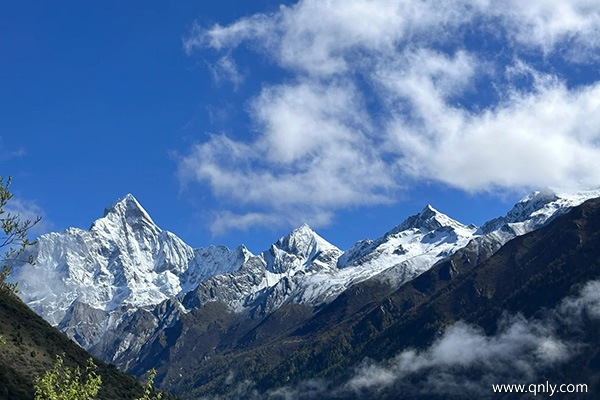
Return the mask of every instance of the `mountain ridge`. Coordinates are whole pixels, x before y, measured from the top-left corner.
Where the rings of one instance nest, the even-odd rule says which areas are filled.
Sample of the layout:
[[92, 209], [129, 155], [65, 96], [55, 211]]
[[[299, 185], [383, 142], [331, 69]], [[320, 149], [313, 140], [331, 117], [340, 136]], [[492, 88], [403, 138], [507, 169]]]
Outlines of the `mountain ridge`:
[[[132, 306], [154, 306], [167, 299], [193, 291], [199, 283], [213, 276], [239, 271], [243, 263], [253, 256], [242, 244], [233, 250], [221, 246], [193, 249], [171, 232], [161, 230], [133, 195], [128, 194], [105, 209], [104, 216], [93, 223], [88, 232], [73, 227], [60, 234], [52, 233], [49, 241], [47, 235], [41, 235], [39, 249], [66, 236], [84, 251], [72, 251], [60, 265], [51, 265], [57, 270], [66, 269], [58, 279], [48, 268], [40, 271], [46, 282], [36, 288], [29, 289], [28, 276], [16, 276], [21, 282], [24, 294], [31, 292], [45, 293], [53, 283], [61, 293], [66, 293], [69, 283], [79, 291], [75, 298], [67, 296], [54, 312], [47, 310], [47, 306], [38, 305], [42, 299], [24, 298], [38, 313], [48, 318], [53, 325], [60, 323], [70, 305], [77, 297], [94, 308], [109, 311], [130, 301]], [[298, 272], [312, 263], [307, 254], [300, 254], [288, 246], [287, 251], [285, 241], [296, 240], [293, 235], [308, 237], [328, 250], [327, 258], [317, 259], [320, 268], [331, 271], [332, 290], [336, 293], [345, 288], [349, 282], [355, 282], [399, 264], [421, 261], [421, 265], [407, 267], [421, 272], [441, 257], [446, 256], [464, 245], [477, 234], [491, 235], [502, 244], [514, 236], [536, 228], [556, 213], [594, 194], [600, 195], [600, 190], [585, 192], [580, 196], [560, 197], [554, 192], [546, 190], [531, 194], [520, 201], [505, 216], [494, 219], [483, 225], [479, 233], [473, 225], [465, 226], [428, 205], [419, 213], [409, 217], [376, 240], [361, 240], [344, 253], [323, 239], [307, 225], [303, 225], [281, 238], [268, 249], [259, 254], [267, 264], [267, 272], [283, 272], [293, 264], [292, 270]], [[105, 265], [96, 265], [92, 268], [75, 267], [73, 259], [97, 258], [96, 253], [104, 253]], [[55, 255], [38, 253], [33, 256], [40, 259], [38, 265], [57, 264]], [[426, 246], [426, 242], [437, 244], [435, 240], [448, 246], [435, 255], [414, 244], [420, 241], [425, 247], [440, 250], [440, 246]], [[363, 271], [356, 271], [356, 277], [349, 277], [354, 271], [339, 271], [360, 263]], [[97, 295], [94, 290], [83, 290], [91, 285], [109, 288]], [[99, 247], [93, 245], [96, 236], [109, 243]], [[51, 291], [43, 299], [46, 304], [49, 297], [57, 297]], [[125, 262], [132, 266], [127, 270], [118, 266]], [[560, 207], [547, 207], [556, 203], [558, 199], [563, 202]], [[85, 247], [91, 242], [92, 249], [85, 255]], [[525, 219], [537, 212], [534, 222]], [[266, 274], [265, 279], [279, 279]], [[305, 252], [310, 243], [303, 243]], [[271, 287], [272, 283], [266, 282], [264, 287]], [[143, 276], [150, 272], [152, 279]], [[67, 242], [63, 247], [70, 250]], [[132, 264], [143, 265], [141, 269]], [[403, 237], [396, 236], [404, 232]]]
[[[155, 367], [152, 362], [162, 362], [151, 355], [158, 349], [168, 359], [170, 353], [197, 314], [217, 324], [198, 333], [211, 343], [219, 336], [221, 342], [205, 348], [204, 357], [211, 357], [229, 346], [253, 346], [268, 338], [264, 330], [270, 325], [275, 333], [294, 329], [317, 312], [348, 298], [346, 294], [374, 284], [381, 289], [370, 301], [375, 301], [388, 295], [463, 248], [475, 247], [480, 261], [487, 259], [512, 238], [537, 229], [592, 195], [600, 196], [600, 190], [571, 196], [561, 196], [547, 192], [534, 193], [520, 201], [503, 217], [496, 218], [480, 228], [458, 222], [428, 205], [377, 239], [360, 241], [344, 252], [321, 237], [307, 225], [302, 225], [279, 239], [267, 250], [255, 255], [242, 245], [232, 250], [224, 246], [193, 249], [172, 233], [160, 229], [131, 194], [116, 202], [86, 231], [74, 228], [58, 233], [43, 235], [32, 253], [37, 261], [35, 279], [22, 285], [24, 300], [82, 346], [96, 355], [125, 369], [139, 371]], [[346, 304], [347, 313], [354, 313], [365, 304], [365, 299]], [[278, 316], [289, 312], [295, 316], [285, 323]], [[122, 286], [102, 288], [112, 282]], [[165, 376], [158, 376], [159, 381], [167, 383]], [[57, 304], [52, 315], [51, 300]], [[449, 267], [448, 276], [456, 273]], [[332, 315], [334, 321], [341, 317]]]

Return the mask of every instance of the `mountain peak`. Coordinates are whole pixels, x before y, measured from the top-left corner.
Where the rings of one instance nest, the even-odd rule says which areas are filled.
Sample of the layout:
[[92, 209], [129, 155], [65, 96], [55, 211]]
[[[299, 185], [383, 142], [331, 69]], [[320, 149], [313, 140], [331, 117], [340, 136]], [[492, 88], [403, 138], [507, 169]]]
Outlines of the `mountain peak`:
[[[553, 211], [544, 214], [543, 210], [548, 207], [552, 209], [551, 205], [559, 200], [559, 196], [552, 190], [548, 188], [539, 191], [535, 191], [524, 197], [518, 202], [513, 207], [505, 216], [496, 218], [485, 223], [482, 227], [482, 232], [487, 233], [498, 230], [504, 227], [504, 229], [514, 230], [517, 224], [529, 224], [531, 219], [534, 214], [543, 214], [540, 223], [542, 223], [552, 215]], [[512, 228], [506, 224], [513, 224]]]
[[484, 234], [501, 230], [510, 234], [516, 234], [521, 235], [525, 233], [536, 229], [550, 221], [556, 216], [565, 212], [589, 199], [600, 196], [600, 189], [591, 189], [572, 192], [567, 192], [561, 193], [549, 188], [533, 192], [524, 197], [514, 205], [512, 209], [504, 216], [493, 219], [485, 223], [481, 228]]
[[152, 232], [157, 235], [162, 231], [154, 222], [150, 216], [133, 195], [129, 194], [115, 201], [109, 207], [105, 208], [103, 217], [93, 222], [89, 229], [98, 232], [105, 232], [102, 234], [115, 234], [120, 235], [124, 230], [131, 229], [142, 232], [143, 231]]
[[147, 212], [132, 194], [128, 194], [112, 203], [111, 206], [104, 210], [104, 217], [115, 215], [122, 217], [129, 221], [140, 221], [144, 220], [150, 223], [154, 223]]
[[336, 259], [342, 252], [335, 246], [324, 239], [315, 232], [307, 225], [307, 224], [304, 224], [294, 229], [287, 235], [282, 237], [275, 243], [271, 247], [268, 251], [264, 251], [262, 255], [267, 264], [267, 269], [274, 272], [280, 273], [289, 269], [289, 264], [290, 260], [295, 259], [298, 265], [308, 265], [319, 260], [324, 263]]
[[522, 198], [518, 203], [533, 203], [531, 202], [540, 203], [546, 203], [557, 200], [558, 196], [556, 192], [549, 188], [543, 188], [545, 189], [535, 191], [528, 195]]
[[291, 236], [307, 234], [310, 235], [315, 235], [316, 233], [307, 223], [303, 223], [303, 224], [296, 228], [291, 231], [287, 236]]
[[138, 208], [142, 208], [141, 204], [137, 200], [131, 193], [127, 193], [124, 197], [120, 198], [113, 202], [110, 206], [105, 209], [105, 215], [111, 212], [118, 212], [119, 210], [123, 210], [127, 208], [133, 207]]
[[548, 204], [557, 201], [560, 197], [552, 190], [548, 188], [539, 191], [535, 191], [521, 199], [507, 214], [507, 218], [514, 220], [509, 222], [515, 222], [523, 219], [529, 217], [532, 213], [541, 209]]
[[434, 207], [429, 204], [427, 204], [421, 211], [420, 213], [410, 216], [396, 228], [390, 232], [392, 234], [411, 229], [415, 229], [431, 231], [444, 227], [447, 227], [455, 229], [460, 228], [465, 228], [465, 226], [459, 222], [438, 211]]
[[425, 218], [434, 217], [437, 215], [443, 215], [443, 214], [434, 208], [431, 204], [427, 204], [422, 210], [419, 214], [420, 215]]
[[316, 232], [312, 230], [308, 224], [305, 223], [294, 229], [288, 234], [280, 238], [275, 244], [276, 247], [293, 253], [306, 251], [306, 249], [312, 242], [318, 241], [327, 242], [319, 236]]

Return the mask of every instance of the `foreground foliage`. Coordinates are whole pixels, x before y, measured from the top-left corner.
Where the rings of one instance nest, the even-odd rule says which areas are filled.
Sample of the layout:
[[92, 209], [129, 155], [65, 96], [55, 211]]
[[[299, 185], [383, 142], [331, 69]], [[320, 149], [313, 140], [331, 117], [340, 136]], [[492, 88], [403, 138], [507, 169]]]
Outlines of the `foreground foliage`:
[[[0, 290], [10, 293], [17, 293], [17, 284], [6, 282], [11, 270], [10, 262], [17, 260], [24, 252], [27, 247], [35, 243], [27, 238], [27, 232], [42, 219], [38, 217], [34, 220], [21, 220], [20, 215], [6, 211], [7, 204], [12, 199], [13, 195], [10, 191], [11, 178], [9, 177], [6, 182], [0, 175], [0, 223], [3, 236], [0, 236], [0, 249], [4, 253], [1, 257], [0, 284]], [[33, 260], [30, 256], [28, 262], [32, 264]]]
[[[96, 373], [97, 367], [91, 358], [88, 359], [85, 374], [83, 374], [78, 366], [74, 370], [64, 365], [63, 357], [57, 356], [56, 362], [52, 368], [44, 373], [42, 377], [37, 377], [34, 382], [35, 394], [34, 400], [96, 400], [102, 384], [102, 377]], [[162, 392], [155, 393], [154, 384], [153, 384], [156, 373], [155, 369], [148, 372], [148, 379], [145, 386], [143, 396], [135, 400], [158, 400], [162, 399]]]
[[153, 369], [148, 372], [148, 379], [145, 386], [144, 391], [144, 395], [136, 400], [162, 400], [162, 393], [159, 392], [155, 393], [154, 384], [154, 380], [156, 376], [156, 371], [157, 370]]
[[35, 400], [92, 400], [96, 399], [103, 380], [96, 372], [96, 367], [91, 358], [88, 361], [84, 378], [78, 366], [75, 371], [64, 365], [63, 359], [57, 355], [57, 359], [52, 369], [48, 371], [41, 377], [35, 378]]

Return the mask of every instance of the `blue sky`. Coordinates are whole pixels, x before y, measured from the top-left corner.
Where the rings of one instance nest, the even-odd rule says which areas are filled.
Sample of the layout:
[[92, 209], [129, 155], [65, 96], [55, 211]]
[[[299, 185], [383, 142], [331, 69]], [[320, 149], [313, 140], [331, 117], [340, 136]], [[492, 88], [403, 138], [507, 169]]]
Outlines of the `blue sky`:
[[87, 228], [113, 200], [132, 192], [162, 228], [173, 231], [194, 247], [223, 243], [233, 247], [243, 242], [256, 253], [304, 221], [342, 249], [365, 237], [377, 237], [429, 203], [462, 222], [479, 224], [507, 211], [521, 196], [535, 189], [549, 186], [575, 190], [600, 185], [600, 3], [593, 1], [516, 1], [454, 0], [446, 2], [407, 0], [328, 0], [227, 2], [62, 2], [58, 5], [40, 1], [5, 2], [0, 18], [0, 165], [3, 176], [13, 175], [14, 207], [26, 215], [41, 214], [45, 218], [37, 233], [73, 226]]

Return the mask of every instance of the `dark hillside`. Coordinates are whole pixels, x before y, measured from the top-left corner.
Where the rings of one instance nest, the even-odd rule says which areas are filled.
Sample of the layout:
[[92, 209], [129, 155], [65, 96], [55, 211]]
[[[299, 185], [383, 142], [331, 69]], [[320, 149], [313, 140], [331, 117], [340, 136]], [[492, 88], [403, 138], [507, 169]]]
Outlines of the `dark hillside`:
[[[13, 400], [30, 400], [34, 397], [33, 380], [35, 376], [40, 375], [54, 364], [57, 355], [61, 355], [67, 366], [85, 368], [86, 362], [90, 355], [28, 308], [22, 301], [9, 294], [0, 291], [0, 333], [2, 340], [0, 347], [0, 399]], [[141, 384], [134, 378], [121, 372], [115, 367], [94, 359], [103, 382], [100, 394], [100, 399], [133, 399], [141, 396], [143, 392]]]
[[[490, 396], [491, 387], [487, 383], [494, 369], [470, 364], [442, 374], [436, 370], [409, 373], [408, 378], [387, 385], [382, 390], [351, 391], [344, 389], [368, 360], [378, 366], [394, 366], [394, 357], [412, 348], [425, 354], [445, 336], [449, 329], [466, 324], [466, 332], [484, 344], [504, 343], [508, 335], [502, 321], [518, 321], [533, 338], [542, 328], [549, 331], [539, 339], [550, 338], [569, 349], [568, 357], [540, 368], [531, 361], [536, 356], [527, 353], [527, 362], [515, 361], [515, 366], [530, 365], [528, 376], [518, 375], [518, 368], [512, 369], [510, 360], [503, 360], [503, 378], [539, 382], [587, 383], [590, 391], [587, 395], [577, 394], [581, 398], [592, 398], [600, 389], [600, 318], [582, 316], [576, 326], [554, 321], [564, 299], [579, 295], [586, 283], [600, 279], [600, 200], [594, 198], [538, 230], [510, 241], [491, 257], [486, 243], [476, 241], [391, 294], [385, 284], [375, 279], [356, 285], [323, 308], [298, 314], [282, 308], [246, 335], [244, 341], [216, 348], [215, 352], [188, 365], [188, 380], [179, 380], [167, 367], [167, 386], [186, 398], [218, 394], [224, 398], [245, 398], [239, 390], [253, 391], [253, 398], [289, 398], [299, 399], [326, 398], [429, 399], [462, 398], [530, 398], [526, 395]], [[462, 393], [455, 398], [444, 393], [422, 393], [414, 389], [431, 379], [430, 372], [486, 387], [487, 393]], [[182, 348], [192, 349], [195, 335], [184, 335], [177, 339]], [[192, 332], [192, 319], [184, 321], [183, 331]], [[177, 358], [164, 365], [177, 365]]]
[[[292, 355], [261, 382], [265, 389], [292, 381], [300, 382], [310, 376], [345, 382], [365, 359], [384, 363], [407, 349], [426, 349], [437, 341], [445, 330], [459, 321], [482, 328], [489, 339], [498, 334], [501, 327], [497, 324], [508, 315], [521, 315], [529, 321], [539, 319], [549, 314], [548, 310], [559, 306], [563, 299], [577, 295], [587, 282], [600, 279], [600, 199], [593, 199], [563, 215], [545, 227], [509, 242], [490, 258], [480, 263], [478, 244], [473, 243], [401, 288], [382, 302], [371, 305], [368, 313], [360, 313], [343, 321], [312, 338], [307, 346]], [[578, 344], [568, 360], [544, 371], [538, 378], [544, 381], [588, 383], [590, 389], [587, 396], [579, 394], [580, 398], [595, 398], [593, 393], [600, 393], [600, 322], [597, 317], [590, 318], [585, 310], [580, 324], [575, 329], [564, 324], [557, 333], [565, 343], [574, 342]], [[376, 398], [436, 398], [429, 394], [420, 396], [406, 392], [407, 386], [398, 385], [378, 393]], [[430, 375], [412, 375], [413, 384], [430, 379]], [[469, 372], [475, 377], [482, 372], [475, 369]], [[507, 398], [530, 398], [513, 395]], [[354, 398], [347, 393], [341, 398]]]

